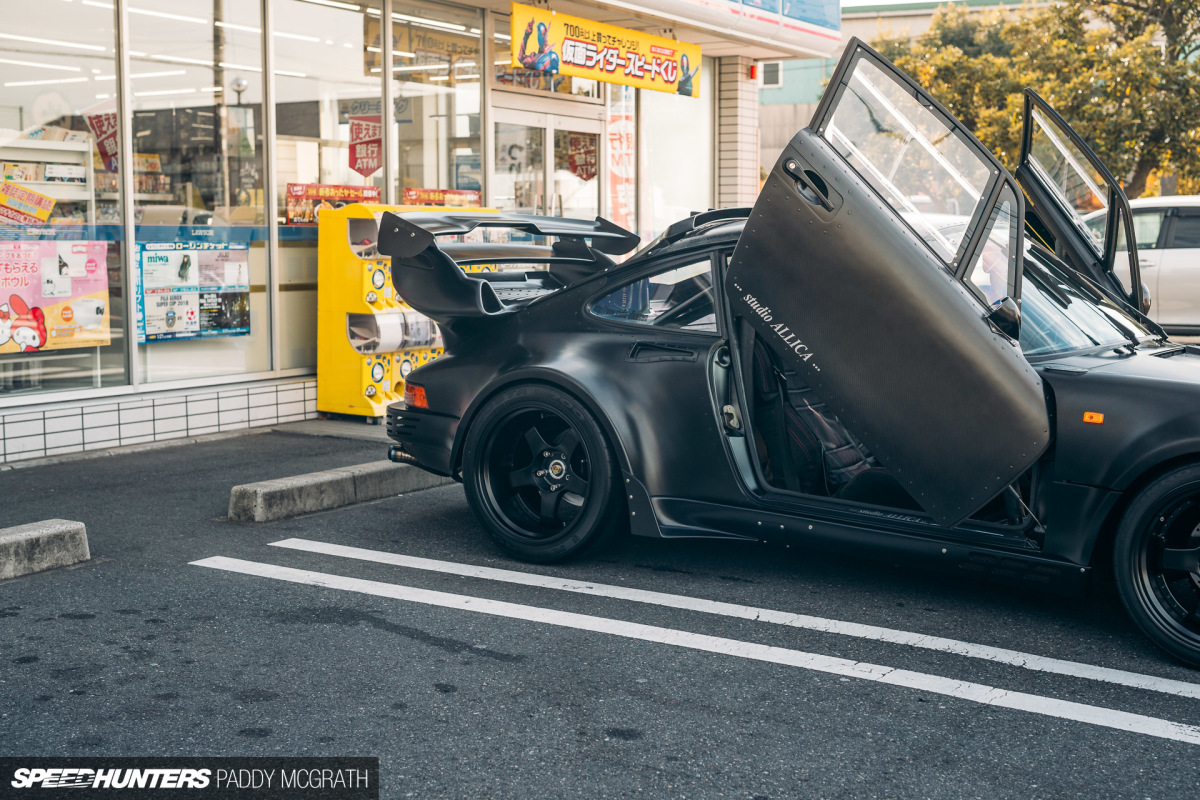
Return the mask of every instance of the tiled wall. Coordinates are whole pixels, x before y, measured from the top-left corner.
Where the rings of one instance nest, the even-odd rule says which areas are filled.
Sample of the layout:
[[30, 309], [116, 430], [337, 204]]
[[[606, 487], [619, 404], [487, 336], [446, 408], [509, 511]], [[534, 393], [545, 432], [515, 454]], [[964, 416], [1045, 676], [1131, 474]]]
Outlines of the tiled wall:
[[212, 388], [142, 394], [132, 398], [89, 401], [69, 405], [60, 403], [20, 409], [0, 410], [0, 463], [166, 440], [316, 418], [316, 381], [310, 378], [247, 384], [233, 388]]

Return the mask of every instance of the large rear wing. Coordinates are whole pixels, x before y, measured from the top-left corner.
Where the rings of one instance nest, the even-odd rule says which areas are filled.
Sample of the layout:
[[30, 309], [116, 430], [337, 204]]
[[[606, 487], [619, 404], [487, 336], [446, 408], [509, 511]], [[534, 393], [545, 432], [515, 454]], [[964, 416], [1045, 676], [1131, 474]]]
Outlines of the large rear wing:
[[[615, 266], [611, 255], [621, 255], [636, 249], [640, 237], [599, 216], [593, 222], [566, 218], [449, 210], [445, 212], [384, 213], [379, 226], [378, 252], [392, 258], [392, 280], [398, 295], [413, 308], [437, 322], [448, 336], [447, 344], [478, 321], [513, 313], [532, 301]], [[439, 242], [439, 237], [461, 236], [482, 227], [512, 230], [553, 241], [545, 244], [501, 243]], [[504, 272], [465, 272], [463, 267], [484, 264], [496, 266], [526, 263], [547, 264], [549, 270], [520, 273]]]

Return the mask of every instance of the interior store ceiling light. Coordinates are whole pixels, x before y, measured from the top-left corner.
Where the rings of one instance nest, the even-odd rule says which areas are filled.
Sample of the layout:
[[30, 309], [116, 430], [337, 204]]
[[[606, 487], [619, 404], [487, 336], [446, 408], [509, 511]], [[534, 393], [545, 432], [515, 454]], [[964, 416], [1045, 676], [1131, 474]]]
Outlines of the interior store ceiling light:
[[467, 26], [459, 24], [443, 22], [430, 19], [415, 17], [398, 13], [392, 13], [392, 19], [406, 21], [421, 26], [430, 27], [463, 32], [467, 32]]
[[201, 93], [214, 93], [223, 91], [222, 87], [206, 87], [186, 89], [158, 90], [132, 93], [134, 97], [143, 97], [190, 94]]
[[0, 33], [0, 39], [5, 39], [40, 44], [85, 50], [99, 52], [107, 52], [106, 48], [102, 46], [73, 42], [24, 36], [5, 33]]
[[130, 55], [136, 57], [156, 61], [162, 61], [170, 63], [179, 63], [195, 65], [205, 67], [212, 67], [211, 61], [207, 61], [177, 56], [173, 56], [143, 53], [135, 53], [131, 51]]
[[[136, 78], [167, 77], [173, 76], [186, 75], [186, 70], [172, 70], [166, 71], [140, 73], [131, 73], [130, 78]], [[106, 80], [115, 80], [116, 75], [97, 75], [93, 79], [97, 81]]]
[[439, 69], [448, 69], [450, 64], [430, 64], [428, 65], [411, 65], [394, 67], [395, 72], [425, 71]]
[[0, 58], [0, 63], [15, 65], [41, 68], [46, 69], [63, 71], [80, 72], [82, 68], [62, 65], [50, 64], [39, 62], [34, 62], [11, 59]]
[[361, 11], [362, 7], [356, 4], [341, 2], [334, 0], [304, 0], [305, 2], [330, 7], [354, 11]]
[[228, 62], [218, 62], [218, 66], [227, 69], [232, 69], [243, 70], [253, 72], [262, 72], [261, 67], [241, 65]]
[[64, 84], [85, 82], [89, 79], [86, 77], [79, 77], [77, 78], [72, 78], [41, 80], [4, 82], [3, 87], [15, 87], [34, 86]]
[[306, 78], [309, 76], [305, 73], [276, 69], [274, 72], [275, 75], [279, 75], [291, 77], [302, 78]]

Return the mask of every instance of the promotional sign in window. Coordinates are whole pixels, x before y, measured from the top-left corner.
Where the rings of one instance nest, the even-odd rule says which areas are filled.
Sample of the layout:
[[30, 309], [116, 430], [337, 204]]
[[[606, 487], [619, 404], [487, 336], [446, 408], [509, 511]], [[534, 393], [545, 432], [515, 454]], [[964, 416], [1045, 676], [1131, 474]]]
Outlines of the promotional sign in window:
[[326, 209], [339, 208], [351, 203], [379, 203], [381, 199], [381, 188], [376, 186], [358, 186], [323, 184], [307, 184], [287, 183], [286, 188], [286, 209], [285, 224], [315, 224], [321, 211]]
[[110, 344], [108, 280], [106, 261], [107, 243], [88, 241], [0, 241], [0, 353], [30, 352], [101, 346]]
[[249, 247], [248, 243], [204, 242], [149, 242], [137, 244], [138, 273], [137, 300], [138, 343], [165, 340], [246, 335], [250, 334], [249, 299]]
[[513, 3], [511, 7], [512, 66], [549, 73], [554, 73], [691, 96], [698, 96], [701, 46], [617, 27], [543, 9]]
[[382, 125], [380, 116], [352, 116], [349, 118], [350, 132], [349, 167], [365, 177], [368, 177], [381, 168], [382, 142]]
[[4, 180], [0, 185], [0, 224], [17, 224], [27, 226], [40, 226], [48, 220], [56, 201], [52, 198], [36, 192], [10, 180]]

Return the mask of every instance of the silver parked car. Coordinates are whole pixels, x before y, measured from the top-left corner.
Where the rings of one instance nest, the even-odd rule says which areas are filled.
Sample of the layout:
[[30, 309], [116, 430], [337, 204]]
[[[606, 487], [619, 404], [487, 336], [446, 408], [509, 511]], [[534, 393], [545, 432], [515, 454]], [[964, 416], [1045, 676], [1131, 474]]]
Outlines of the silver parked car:
[[[1141, 197], [1130, 202], [1134, 232], [1142, 281], [1150, 291], [1152, 302], [1149, 316], [1171, 335], [1200, 335], [1200, 196]], [[1087, 217], [1087, 225], [1100, 240], [1104, 237], [1106, 211], [1099, 211]], [[1127, 246], [1122, 235], [1117, 242], [1120, 250], [1125, 251]]]

